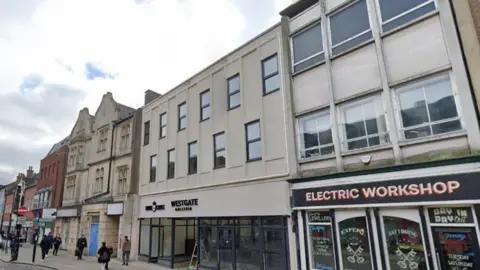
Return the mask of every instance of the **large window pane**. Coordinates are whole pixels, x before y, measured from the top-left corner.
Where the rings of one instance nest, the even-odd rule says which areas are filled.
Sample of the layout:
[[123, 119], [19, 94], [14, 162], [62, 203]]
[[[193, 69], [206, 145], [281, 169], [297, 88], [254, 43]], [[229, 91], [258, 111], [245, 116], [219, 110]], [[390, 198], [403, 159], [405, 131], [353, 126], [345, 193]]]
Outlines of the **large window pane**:
[[199, 252], [200, 260], [200, 265], [208, 267], [216, 267], [217, 263], [217, 258], [216, 245], [217, 243], [216, 238], [217, 228], [208, 226], [207, 222], [203, 221], [200, 230], [199, 242], [200, 242]]
[[[293, 49], [294, 71], [298, 71], [310, 65], [312, 65], [324, 60], [323, 51], [322, 29], [320, 23], [315, 25], [294, 36], [292, 39]], [[313, 59], [315, 61], [310, 61], [307, 65], [299, 66], [303, 63], [314, 56], [322, 53], [322, 55]]]
[[239, 228], [236, 228], [236, 261], [237, 269], [241, 269], [262, 270], [262, 257], [261, 248], [260, 229], [253, 227], [243, 227]]
[[347, 219], [340, 222], [339, 223], [341, 258], [343, 266], [343, 269], [368, 270], [372, 269], [371, 253], [370, 251], [369, 236], [366, 223], [366, 218], [364, 217], [356, 217]]
[[333, 153], [333, 141], [332, 137], [330, 115], [325, 113], [319, 113], [310, 115], [299, 118], [300, 136], [301, 144], [300, 148], [302, 158], [306, 158], [313, 157], [320, 155], [327, 155]]
[[149, 248], [150, 242], [150, 225], [141, 225], [140, 232], [140, 254], [143, 255], [148, 256], [150, 252], [150, 246]]
[[430, 12], [435, 10], [435, 4], [433, 0], [404, 0], [400, 1], [384, 0], [378, 0], [379, 2], [383, 27], [383, 31], [386, 32], [400, 26], [405, 24]]
[[391, 270], [399, 270], [410, 269], [427, 270], [427, 265], [425, 257], [424, 248], [420, 226], [420, 224], [416, 222], [402, 218], [383, 216], [386, 243], [388, 254], [388, 258]]
[[228, 108], [231, 109], [235, 108], [239, 106], [240, 106], [240, 75], [235, 75], [235, 76], [229, 79], [228, 79], [227, 83], [228, 93]]
[[308, 225], [309, 233], [309, 242], [310, 244], [309, 249], [310, 253], [311, 267], [315, 269], [335, 269], [335, 264], [333, 243], [332, 238], [332, 230], [331, 225]]

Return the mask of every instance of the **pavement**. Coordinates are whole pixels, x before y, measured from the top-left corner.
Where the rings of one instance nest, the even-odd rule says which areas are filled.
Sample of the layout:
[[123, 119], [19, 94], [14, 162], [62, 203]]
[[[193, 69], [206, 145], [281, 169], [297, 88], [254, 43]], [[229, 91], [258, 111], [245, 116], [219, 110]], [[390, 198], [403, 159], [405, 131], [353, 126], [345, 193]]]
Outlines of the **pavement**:
[[[63, 251], [59, 251], [58, 256], [52, 256], [50, 251], [49, 256], [42, 263], [40, 249], [37, 245], [35, 263], [32, 264], [33, 245], [25, 245], [20, 248], [17, 262], [9, 263], [10, 257], [10, 251], [7, 253], [0, 249], [0, 270], [42, 270], [46, 269], [61, 270], [73, 270], [82, 269], [86, 270], [95, 269], [101, 269], [98, 263], [96, 257], [85, 256], [81, 261], [74, 257], [73, 252]], [[113, 257], [109, 264], [109, 269], [119, 270], [120, 269], [149, 270], [165, 270], [170, 269], [154, 264], [149, 264], [141, 262], [130, 262], [128, 266], [122, 266], [120, 261]]]

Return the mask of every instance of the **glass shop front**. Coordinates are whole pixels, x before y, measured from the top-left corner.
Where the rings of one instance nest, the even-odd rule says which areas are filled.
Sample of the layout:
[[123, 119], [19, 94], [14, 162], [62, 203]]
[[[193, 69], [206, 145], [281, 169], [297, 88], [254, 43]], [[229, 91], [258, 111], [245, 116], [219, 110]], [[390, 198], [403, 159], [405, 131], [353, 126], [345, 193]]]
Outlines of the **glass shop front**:
[[298, 232], [300, 240], [300, 260], [302, 269], [384, 270], [461, 270], [480, 269], [480, 253], [478, 236], [479, 232], [477, 216], [480, 204], [480, 194], [475, 186], [480, 174], [460, 174], [377, 182], [361, 183], [313, 188], [296, 189], [294, 184], [293, 191], [294, 210], [297, 216]]

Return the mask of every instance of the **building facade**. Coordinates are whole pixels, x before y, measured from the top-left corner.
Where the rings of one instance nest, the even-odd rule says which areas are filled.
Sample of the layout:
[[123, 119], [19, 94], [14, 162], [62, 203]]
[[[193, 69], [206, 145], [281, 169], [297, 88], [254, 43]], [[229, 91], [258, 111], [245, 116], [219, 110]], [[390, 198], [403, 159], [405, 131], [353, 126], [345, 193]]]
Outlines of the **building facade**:
[[297, 1], [282, 12], [282, 24], [292, 56], [290, 65], [297, 151], [296, 156], [299, 166], [298, 178], [292, 180], [291, 204], [296, 218], [298, 269], [450, 269], [454, 266], [463, 269], [478, 269], [479, 263], [477, 205], [480, 201], [475, 182], [479, 174], [477, 154], [480, 146], [479, 125], [474, 98], [455, 25], [451, 2], [446, 0], [395, 1], [385, 0], [314, 0]]
[[52, 147], [45, 157], [41, 160], [40, 165], [39, 179], [37, 185], [36, 193], [31, 202], [32, 211], [35, 218], [40, 229], [40, 235], [48, 234], [50, 232], [59, 232], [60, 228], [55, 228], [55, 216], [57, 211], [57, 207], [61, 207], [63, 192], [63, 188], [66, 170], [66, 164], [68, 153], [68, 138], [64, 138], [59, 142], [53, 145]]
[[146, 104], [143, 109], [143, 121], [140, 176], [139, 245], [137, 246], [140, 260], [156, 263], [172, 268], [188, 266], [193, 250], [197, 249], [199, 269], [290, 269], [289, 249], [295, 250], [289, 206], [289, 186], [286, 180], [296, 167], [295, 160], [288, 160], [288, 152], [294, 153], [293, 128], [290, 107], [283, 99], [290, 94], [289, 87], [284, 80], [285, 64], [287, 60], [282, 52], [281, 26], [277, 24], [167, 93]]
[[3, 229], [3, 218], [5, 214], [4, 212], [5, 210], [6, 196], [6, 192], [8, 185], [4, 185], [0, 190], [0, 211], [1, 215], [0, 220], [0, 231], [4, 230]]

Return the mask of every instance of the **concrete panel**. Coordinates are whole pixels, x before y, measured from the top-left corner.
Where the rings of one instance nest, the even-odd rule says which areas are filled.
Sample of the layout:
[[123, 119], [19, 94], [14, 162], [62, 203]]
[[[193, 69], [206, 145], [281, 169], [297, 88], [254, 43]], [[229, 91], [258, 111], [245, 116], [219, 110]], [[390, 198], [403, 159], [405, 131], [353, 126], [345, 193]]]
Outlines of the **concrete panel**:
[[296, 17], [290, 21], [290, 31], [292, 32], [296, 31], [300, 29], [311, 22], [312, 22], [319, 19], [321, 15], [321, 11], [320, 4], [316, 4], [300, 15]]
[[212, 121], [201, 122], [200, 129], [200, 135], [198, 143], [199, 156], [198, 165], [198, 173], [210, 172], [213, 168], [213, 138], [212, 125]]
[[[462, 137], [452, 138], [448, 138], [444, 140], [440, 140], [430, 141], [426, 140], [424, 143], [412, 145], [404, 146], [401, 147], [402, 152], [405, 159], [410, 159], [414, 157], [420, 162], [430, 161], [432, 159], [440, 159], [451, 158], [455, 157], [455, 152], [459, 152], [462, 153], [469, 152], [469, 148], [467, 138], [466, 136]], [[439, 151], [445, 152], [440, 154]], [[429, 152], [432, 155], [428, 155]], [[423, 161], [422, 159], [423, 154]]]
[[225, 72], [222, 68], [222, 70], [214, 74], [213, 75], [212, 102], [212, 109], [213, 133], [219, 132], [225, 129], [226, 114], [227, 108], [227, 85]]
[[261, 52], [258, 50], [256, 50], [243, 57], [243, 66], [242, 73], [247, 80], [243, 80], [244, 89], [248, 89], [243, 92], [243, 98], [245, 101], [245, 103], [241, 105], [244, 107], [244, 117], [247, 122], [252, 120], [257, 119], [261, 112], [262, 108], [262, 102], [263, 90], [262, 79], [261, 56]]
[[328, 81], [329, 79], [327, 73], [326, 67], [327, 66], [323, 65], [310, 70], [295, 76], [293, 79], [293, 96], [295, 108], [294, 112], [298, 113], [313, 109], [322, 106], [329, 104], [330, 96], [330, 91], [328, 87]]
[[226, 162], [226, 166], [230, 168], [231, 167], [241, 166], [245, 163], [246, 159], [245, 140], [245, 127], [243, 121], [241, 110], [233, 110], [228, 112], [228, 121], [227, 132], [225, 133], [227, 142], [226, 151], [227, 158]]
[[283, 97], [281, 91], [265, 96], [263, 100], [263, 118], [260, 122], [261, 126], [262, 145], [264, 150], [263, 157], [264, 160], [270, 160], [286, 157], [285, 127], [284, 110], [284, 106], [278, 106], [282, 101]]

